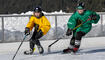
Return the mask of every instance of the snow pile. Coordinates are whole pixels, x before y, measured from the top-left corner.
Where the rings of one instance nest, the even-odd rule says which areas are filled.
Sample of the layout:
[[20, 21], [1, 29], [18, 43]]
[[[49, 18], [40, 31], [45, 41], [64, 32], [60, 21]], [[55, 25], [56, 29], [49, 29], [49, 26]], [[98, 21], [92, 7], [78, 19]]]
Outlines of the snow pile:
[[49, 14], [67, 14], [61, 10], [59, 11], [57, 11], [49, 13], [44, 12], [42, 13]]
[[25, 13], [21, 13], [20, 15], [32, 15], [33, 13], [33, 11], [29, 11]]
[[[57, 11], [48, 13], [44, 11], [41, 11], [45, 14], [66, 14], [66, 12], [64, 12], [61, 10], [59, 11]], [[29, 11], [27, 12], [19, 14], [21, 15], [32, 15], [33, 13], [33, 11]], [[14, 13], [16, 14], [12, 14], [15, 15], [20, 15], [18, 14]]]

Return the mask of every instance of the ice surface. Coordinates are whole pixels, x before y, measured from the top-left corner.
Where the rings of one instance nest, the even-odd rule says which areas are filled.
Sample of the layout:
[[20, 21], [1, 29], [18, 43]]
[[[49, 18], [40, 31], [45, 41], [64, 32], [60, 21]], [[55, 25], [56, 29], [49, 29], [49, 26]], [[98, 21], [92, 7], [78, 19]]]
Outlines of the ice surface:
[[[81, 46], [78, 52], [77, 52], [78, 54], [77, 55], [65, 54], [61, 54], [60, 50], [61, 51], [64, 49], [68, 47], [69, 43], [69, 39], [61, 40], [59, 41], [51, 47], [51, 54], [46, 54], [48, 53], [47, 50], [49, 48], [47, 48], [49, 44], [51, 44], [54, 40], [41, 41], [42, 46], [43, 46], [45, 51], [43, 55], [40, 55], [38, 52], [37, 47], [35, 53], [32, 55], [24, 55], [23, 53], [24, 51], [29, 49], [29, 45], [28, 42], [24, 42], [19, 51], [16, 57], [15, 56], [15, 60], [105, 60], [105, 37], [96, 37], [94, 38], [83, 38], [82, 41]], [[1, 43], [0, 46], [0, 60], [12, 60], [12, 58], [15, 53], [17, 49], [20, 44], [20, 42], [16, 43]]]

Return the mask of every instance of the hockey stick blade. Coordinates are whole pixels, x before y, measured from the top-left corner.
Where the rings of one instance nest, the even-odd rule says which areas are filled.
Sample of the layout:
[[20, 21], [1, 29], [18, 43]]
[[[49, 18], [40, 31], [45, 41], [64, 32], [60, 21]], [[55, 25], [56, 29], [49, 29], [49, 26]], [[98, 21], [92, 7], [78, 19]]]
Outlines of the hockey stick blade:
[[57, 42], [61, 39], [63, 38], [58, 38], [58, 39], [48, 46], [48, 51], [50, 54], [51, 50], [51, 46]]

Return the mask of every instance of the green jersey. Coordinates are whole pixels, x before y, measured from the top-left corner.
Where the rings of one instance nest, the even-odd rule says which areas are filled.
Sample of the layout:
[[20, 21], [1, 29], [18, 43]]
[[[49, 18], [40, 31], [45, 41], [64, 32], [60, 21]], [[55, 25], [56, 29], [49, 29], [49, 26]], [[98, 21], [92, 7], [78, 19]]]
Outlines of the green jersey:
[[100, 18], [100, 16], [95, 12], [89, 10], [85, 10], [83, 14], [80, 14], [76, 11], [70, 18], [67, 24], [68, 28], [71, 29], [75, 28], [75, 27], [81, 23], [85, 22], [89, 17], [89, 16], [93, 14], [97, 16], [96, 20], [90, 20], [83, 24], [74, 31], [77, 32], [81, 31], [85, 33], [87, 33], [91, 30], [92, 26], [92, 23], [96, 23], [94, 24], [98, 23], [98, 22]]

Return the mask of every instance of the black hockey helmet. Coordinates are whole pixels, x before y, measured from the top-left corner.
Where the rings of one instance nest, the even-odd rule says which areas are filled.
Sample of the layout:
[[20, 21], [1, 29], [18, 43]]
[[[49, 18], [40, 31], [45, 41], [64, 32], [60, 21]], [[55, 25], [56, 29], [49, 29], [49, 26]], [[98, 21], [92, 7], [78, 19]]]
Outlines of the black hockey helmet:
[[42, 10], [40, 6], [38, 6], [34, 8], [34, 12], [42, 12]]
[[77, 9], [84, 9], [85, 5], [82, 1], [81, 3], [77, 4]]

